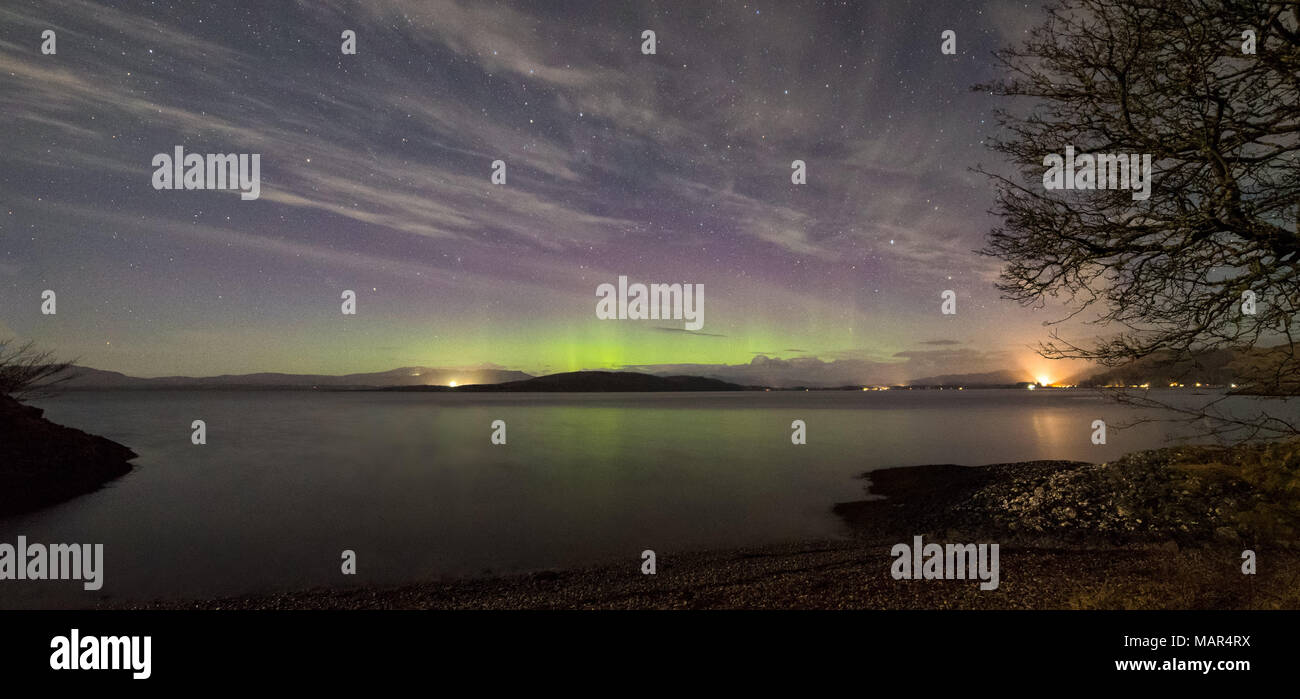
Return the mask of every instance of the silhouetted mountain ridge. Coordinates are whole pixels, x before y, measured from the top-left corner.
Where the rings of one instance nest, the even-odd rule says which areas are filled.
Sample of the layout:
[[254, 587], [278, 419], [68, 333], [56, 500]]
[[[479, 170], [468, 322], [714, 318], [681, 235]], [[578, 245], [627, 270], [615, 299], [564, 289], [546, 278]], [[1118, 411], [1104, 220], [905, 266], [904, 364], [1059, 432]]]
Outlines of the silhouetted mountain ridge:
[[[1267, 368], [1285, 356], [1293, 356], [1294, 348], [1284, 345], [1266, 348], [1254, 348], [1238, 351], [1223, 349], [1198, 353], [1192, 357], [1172, 361], [1169, 354], [1161, 353], [1137, 360], [1120, 367], [1102, 371], [1079, 383], [1084, 386], [1147, 385], [1160, 387], [1175, 383], [1186, 385], [1197, 383], [1222, 386], [1235, 383], [1252, 384], [1268, 377]], [[1296, 378], [1284, 379], [1281, 385], [1293, 385]]]
[[658, 376], [632, 372], [580, 371], [554, 374], [524, 380], [490, 384], [458, 386], [454, 388], [443, 386], [406, 386], [383, 389], [395, 391], [512, 392], [654, 392], [677, 391], [730, 391], [751, 390], [739, 385], [715, 379], [693, 376]]
[[906, 382], [912, 386], [963, 386], [967, 387], [990, 386], [1006, 386], [1015, 385], [1031, 379], [1018, 373], [1007, 370], [989, 372], [962, 374], [949, 374], [919, 378]]
[[75, 377], [59, 385], [66, 389], [163, 389], [186, 388], [200, 389], [211, 388], [369, 388], [395, 386], [445, 385], [454, 381], [459, 384], [482, 384], [531, 379], [532, 375], [522, 372], [502, 369], [405, 367], [379, 372], [340, 375], [290, 374], [269, 372], [205, 377], [173, 376], [150, 378], [131, 377], [121, 373], [84, 367], [74, 367]]

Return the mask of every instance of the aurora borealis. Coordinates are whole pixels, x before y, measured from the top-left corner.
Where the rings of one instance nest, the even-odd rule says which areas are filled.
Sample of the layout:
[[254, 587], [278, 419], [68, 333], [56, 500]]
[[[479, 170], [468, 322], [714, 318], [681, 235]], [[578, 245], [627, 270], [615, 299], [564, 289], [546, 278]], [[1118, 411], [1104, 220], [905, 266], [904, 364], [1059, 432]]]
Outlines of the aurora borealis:
[[[349, 373], [409, 366], [497, 366], [531, 372], [775, 362], [774, 369], [865, 382], [1010, 368], [1040, 375], [1048, 364], [1029, 350], [1060, 311], [1025, 309], [997, 298], [994, 261], [974, 254], [990, 225], [991, 187], [970, 167], [997, 164], [982, 142], [993, 130], [994, 98], [969, 89], [991, 75], [990, 50], [1013, 41], [1039, 17], [1034, 3], [902, 2], [470, 2], [400, 0], [106, 5], [75, 1], [6, 3], [0, 10], [0, 100], [7, 125], [0, 180], [0, 335], [31, 339], [84, 365], [142, 376], [255, 372]], [[705, 287], [708, 319], [698, 332], [684, 331], [680, 322], [602, 321], [595, 316], [596, 287], [620, 277]], [[261, 154], [261, 197], [250, 202], [229, 191], [159, 191], [150, 186], [151, 157], [179, 146], [193, 152]], [[357, 315], [340, 315], [340, 291], [357, 291]], [[57, 32], [57, 54], [42, 56], [39, 37], [46, 28]], [[939, 315], [940, 292], [957, 291], [958, 313]], [[509, 167], [505, 186], [490, 183], [491, 163], [499, 158]], [[940, 32], [957, 31], [957, 55], [940, 54]], [[340, 54], [340, 31], [356, 31], [357, 55]], [[808, 184], [791, 184], [791, 160], [807, 161]], [[58, 314], [41, 315], [41, 292], [58, 292]], [[657, 53], [641, 53], [641, 33], [656, 31]]]

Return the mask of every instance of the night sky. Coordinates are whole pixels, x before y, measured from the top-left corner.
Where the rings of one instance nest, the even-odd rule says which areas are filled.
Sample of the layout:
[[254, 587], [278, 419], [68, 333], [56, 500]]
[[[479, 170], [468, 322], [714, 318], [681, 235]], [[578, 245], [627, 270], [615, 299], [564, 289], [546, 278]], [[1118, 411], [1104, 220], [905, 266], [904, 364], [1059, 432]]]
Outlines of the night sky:
[[[0, 109], [5, 121], [0, 172], [0, 335], [30, 339], [84, 365], [142, 376], [254, 372], [349, 373], [413, 366], [498, 366], [532, 373], [670, 365], [759, 365], [775, 375], [848, 383], [890, 382], [932, 374], [1013, 369], [1029, 378], [1056, 370], [1030, 350], [1060, 309], [1032, 310], [997, 298], [997, 261], [975, 255], [991, 225], [992, 187], [972, 166], [1001, 167], [983, 141], [994, 133], [995, 98], [969, 88], [995, 76], [990, 51], [1019, 39], [1039, 18], [1039, 2], [707, 2], [458, 2], [446, 1], [121, 3], [122, 9], [73, 0], [5, 3], [0, 9]], [[623, 274], [633, 281], [705, 285], [705, 325], [687, 333], [680, 321], [600, 321], [595, 314], [595, 288]], [[232, 191], [156, 191], [151, 158], [178, 145], [197, 153], [260, 153], [261, 197], [248, 202]], [[957, 292], [958, 314], [940, 315], [940, 293]], [[41, 55], [41, 31], [57, 31], [57, 55]], [[39, 312], [44, 289], [58, 293], [57, 316]], [[358, 293], [356, 316], [339, 312], [344, 288]], [[944, 29], [957, 31], [957, 56], [939, 52]], [[344, 29], [357, 31], [357, 55], [340, 54]], [[794, 159], [807, 162], [808, 184], [790, 183]], [[491, 162], [507, 163], [506, 185], [491, 184]], [[657, 54], [641, 54], [644, 29], [656, 31]]]

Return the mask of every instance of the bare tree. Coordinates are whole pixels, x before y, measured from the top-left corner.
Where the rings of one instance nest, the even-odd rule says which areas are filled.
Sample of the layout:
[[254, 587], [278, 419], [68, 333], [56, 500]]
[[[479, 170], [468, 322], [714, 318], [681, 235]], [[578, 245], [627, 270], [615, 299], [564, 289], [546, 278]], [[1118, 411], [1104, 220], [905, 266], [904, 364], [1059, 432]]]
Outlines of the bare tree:
[[11, 340], [0, 340], [0, 395], [7, 395], [17, 399], [49, 396], [57, 385], [74, 377], [75, 373], [71, 371], [72, 363], [55, 361], [53, 352], [38, 350], [32, 342], [17, 344]]
[[[1241, 0], [1059, 0], [1022, 45], [995, 53], [1003, 78], [974, 88], [1011, 99], [997, 117], [1004, 130], [992, 147], [1016, 165], [1013, 175], [982, 171], [994, 181], [1001, 225], [990, 232], [984, 253], [1005, 261], [999, 287], [1005, 296], [1029, 305], [1057, 299], [1070, 310], [1054, 324], [1077, 318], [1100, 326], [1094, 343], [1074, 344], [1055, 329], [1038, 350], [1046, 357], [1086, 359], [1114, 368], [1137, 361], [1179, 363], [1216, 350], [1231, 350], [1241, 359], [1234, 368], [1242, 385], [1259, 394], [1300, 395], [1300, 360], [1292, 333], [1300, 316], [1300, 10], [1300, 3]], [[1151, 198], [1136, 200], [1131, 189], [1047, 190], [1044, 181], [1047, 154], [1063, 154], [1069, 145], [1079, 154], [1151, 154]], [[1244, 427], [1253, 436], [1300, 434], [1300, 425], [1262, 415]], [[1130, 401], [1160, 403], [1150, 395]], [[1193, 418], [1213, 418], [1209, 410]]]

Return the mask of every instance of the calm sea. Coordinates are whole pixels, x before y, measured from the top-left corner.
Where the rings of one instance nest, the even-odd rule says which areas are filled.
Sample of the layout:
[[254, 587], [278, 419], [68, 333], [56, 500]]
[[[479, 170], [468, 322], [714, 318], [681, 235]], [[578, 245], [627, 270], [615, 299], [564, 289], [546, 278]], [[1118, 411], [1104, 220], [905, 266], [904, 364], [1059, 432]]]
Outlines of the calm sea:
[[[193, 598], [354, 583], [385, 583], [579, 565], [621, 559], [636, 565], [644, 548], [658, 553], [840, 536], [844, 530], [830, 509], [833, 503], [863, 498], [864, 484], [856, 475], [883, 467], [941, 463], [973, 465], [1035, 459], [1111, 460], [1130, 450], [1168, 445], [1171, 426], [1157, 423], [1109, 433], [1106, 446], [1091, 444], [1093, 419], [1113, 425], [1133, 419], [1134, 412], [1090, 391], [982, 391], [651, 394], [460, 394], [172, 391], [73, 392], [37, 403], [50, 419], [119, 441], [137, 451], [136, 470], [102, 490], [27, 516], [0, 520], [0, 542], [104, 543], [105, 587], [90, 593], [74, 582], [0, 582], [0, 608], [83, 605], [102, 599]], [[357, 553], [358, 576], [340, 575], [341, 551]], [[191, 421], [206, 421], [207, 445], [191, 445]], [[791, 421], [807, 422], [807, 445], [791, 444]], [[505, 420], [507, 444], [490, 443], [492, 421]]]

